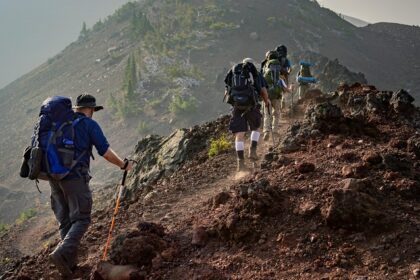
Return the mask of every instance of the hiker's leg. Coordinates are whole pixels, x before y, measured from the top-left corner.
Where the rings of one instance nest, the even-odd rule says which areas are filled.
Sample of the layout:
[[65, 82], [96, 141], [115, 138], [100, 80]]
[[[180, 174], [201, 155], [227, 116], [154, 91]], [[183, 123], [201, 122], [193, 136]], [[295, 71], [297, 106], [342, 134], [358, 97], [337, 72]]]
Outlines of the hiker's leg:
[[88, 228], [91, 221], [92, 199], [91, 192], [88, 185], [89, 181], [89, 177], [85, 177], [72, 180], [66, 180], [60, 181], [60, 186], [69, 203], [69, 209], [71, 225], [70, 229], [62, 242], [56, 250], [64, 257], [70, 267], [76, 266], [78, 248], [81, 240]]
[[238, 163], [238, 167], [237, 171], [245, 171], [244, 152], [244, 146], [245, 132], [248, 131], [248, 124], [246, 119], [244, 115], [242, 114], [245, 112], [234, 109], [232, 113], [232, 117], [229, 125], [229, 129], [235, 136], [235, 148], [237, 156]]
[[239, 132], [235, 134], [235, 148], [237, 156], [237, 170], [238, 172], [246, 170], [244, 154], [244, 144], [245, 132]]
[[251, 145], [249, 151], [249, 158], [253, 161], [259, 160], [256, 152], [257, 151], [257, 147], [260, 136], [260, 130], [262, 119], [262, 114], [261, 116], [260, 108], [257, 107], [253, 109], [247, 114], [247, 118], [249, 126], [251, 130]]
[[264, 140], [268, 140], [269, 138], [269, 136], [270, 130], [272, 126], [270, 114], [272, 113], [268, 110], [272, 110], [271, 108], [269, 109], [265, 106], [263, 106], [263, 113], [264, 117], [263, 126]]
[[71, 226], [70, 218], [69, 213], [68, 203], [60, 187], [58, 182], [50, 180], [49, 182], [51, 189], [50, 199], [51, 201], [51, 207], [57, 220], [59, 224], [59, 228], [61, 240], [64, 239]]
[[272, 113], [273, 121], [272, 125], [273, 129], [273, 133], [277, 135], [279, 134], [280, 124], [280, 117], [281, 103], [281, 99], [276, 99], [271, 101], [272, 107]]

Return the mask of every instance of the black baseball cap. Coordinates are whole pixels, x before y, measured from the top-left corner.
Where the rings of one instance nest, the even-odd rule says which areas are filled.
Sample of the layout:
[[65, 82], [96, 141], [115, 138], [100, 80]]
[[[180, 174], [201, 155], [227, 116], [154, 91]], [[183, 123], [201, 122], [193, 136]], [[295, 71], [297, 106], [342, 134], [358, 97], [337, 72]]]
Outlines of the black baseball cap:
[[94, 108], [94, 111], [98, 111], [104, 109], [104, 107], [102, 106], [97, 106], [95, 97], [89, 94], [82, 94], [78, 96], [76, 100], [76, 104], [73, 108], [77, 109], [78, 108], [86, 108], [86, 107], [90, 108]]

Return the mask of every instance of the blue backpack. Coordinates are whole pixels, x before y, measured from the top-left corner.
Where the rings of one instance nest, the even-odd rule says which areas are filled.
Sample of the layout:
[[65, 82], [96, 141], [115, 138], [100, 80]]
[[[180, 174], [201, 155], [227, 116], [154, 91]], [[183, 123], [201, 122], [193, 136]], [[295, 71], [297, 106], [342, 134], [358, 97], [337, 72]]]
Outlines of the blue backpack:
[[25, 149], [24, 158], [21, 169], [21, 176], [34, 180], [42, 179], [43, 180], [61, 180], [68, 175], [84, 155], [88, 151], [84, 151], [75, 159], [75, 146], [74, 142], [76, 125], [86, 117], [79, 117], [72, 109], [72, 104], [70, 99], [66, 97], [55, 96], [46, 99], [43, 103], [41, 107], [38, 120], [35, 126], [30, 146]]

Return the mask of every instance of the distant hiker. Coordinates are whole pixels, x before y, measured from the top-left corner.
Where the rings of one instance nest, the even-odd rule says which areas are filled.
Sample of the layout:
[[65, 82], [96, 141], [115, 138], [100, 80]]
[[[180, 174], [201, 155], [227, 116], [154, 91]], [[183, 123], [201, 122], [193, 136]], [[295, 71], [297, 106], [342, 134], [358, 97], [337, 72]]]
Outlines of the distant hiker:
[[[41, 108], [40, 117], [35, 129], [32, 139], [30, 166], [28, 177], [32, 179], [48, 179], [51, 189], [51, 207], [59, 224], [61, 241], [50, 255], [50, 259], [64, 277], [70, 277], [77, 265], [77, 252], [81, 240], [91, 222], [92, 195], [88, 185], [91, 178], [89, 172], [90, 160], [92, 156], [92, 145], [96, 148], [99, 155], [103, 156], [106, 160], [125, 170], [129, 170], [133, 167], [129, 161], [121, 159], [111, 148], [98, 123], [92, 119], [93, 113], [103, 109], [102, 105], [97, 107], [95, 98], [88, 94], [81, 94], [77, 99], [74, 113], [70, 98], [56, 96], [45, 100]], [[38, 160], [35, 155], [39, 153]], [[36, 161], [39, 167], [36, 167]]]
[[237, 171], [246, 171], [244, 151], [245, 132], [251, 130], [251, 145], [249, 149], [249, 159], [254, 162], [258, 160], [257, 151], [257, 146], [260, 135], [259, 129], [261, 125], [262, 116], [260, 111], [261, 107], [259, 103], [260, 96], [267, 107], [271, 106], [266, 87], [264, 79], [259, 73], [255, 66], [251, 58], [246, 58], [240, 63], [233, 66], [226, 76], [225, 81], [226, 90], [225, 91], [225, 98], [228, 97], [227, 102], [233, 106], [232, 111], [232, 116], [229, 127], [230, 131], [235, 134], [235, 148], [237, 155], [238, 164]]
[[298, 92], [298, 99], [300, 100], [305, 97], [305, 95], [308, 90], [310, 86], [310, 84], [318, 82], [316, 81], [318, 80], [311, 75], [310, 67], [314, 65], [308, 62], [302, 61], [298, 64], [300, 64], [300, 69], [297, 76], [297, 81], [299, 85]]
[[282, 67], [280, 62], [278, 58], [278, 53], [275, 51], [269, 51], [267, 56], [267, 60], [262, 71], [265, 79], [268, 85], [268, 95], [271, 102], [271, 108], [264, 107], [264, 126], [263, 130], [264, 134], [264, 140], [267, 141], [270, 136], [270, 131], [272, 131], [274, 136], [278, 135], [280, 119], [281, 101], [285, 92], [292, 93], [292, 87], [288, 87], [285, 81], [285, 79], [282, 73]]
[[[291, 68], [291, 64], [288, 58], [287, 57], [288, 53], [288, 49], [285, 45], [281, 45], [276, 48], [276, 50], [281, 67], [281, 74], [284, 78], [284, 80], [287, 86], [289, 86], [289, 76], [292, 70]], [[283, 95], [281, 103], [281, 108], [285, 108], [285, 99]]]

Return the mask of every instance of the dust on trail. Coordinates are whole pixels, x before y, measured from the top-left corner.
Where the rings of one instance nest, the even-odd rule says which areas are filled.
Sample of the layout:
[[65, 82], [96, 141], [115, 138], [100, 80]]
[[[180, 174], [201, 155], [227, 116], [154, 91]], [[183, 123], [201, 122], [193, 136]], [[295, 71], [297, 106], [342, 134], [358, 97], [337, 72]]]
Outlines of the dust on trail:
[[[203, 207], [206, 207], [206, 202], [218, 193], [225, 191], [229, 191], [231, 185], [249, 176], [253, 176], [259, 169], [259, 165], [264, 156], [269, 150], [273, 148], [272, 140], [264, 141], [261, 136], [258, 152], [260, 160], [253, 168], [253, 164], [247, 159], [246, 162], [249, 171], [241, 172], [237, 173], [235, 169], [227, 168], [226, 173], [226, 177], [222, 177], [215, 181], [194, 186], [187, 191], [180, 191], [170, 195], [157, 198], [153, 201], [152, 205], [144, 208], [143, 217], [147, 221], [165, 224], [175, 224], [184, 220], [188, 216], [192, 216], [196, 213], [200, 212]], [[291, 120], [282, 118], [280, 122], [280, 128], [279, 132], [280, 138], [284, 135]], [[278, 145], [281, 139], [276, 139], [276, 145]], [[231, 156], [234, 157], [233, 153]]]

